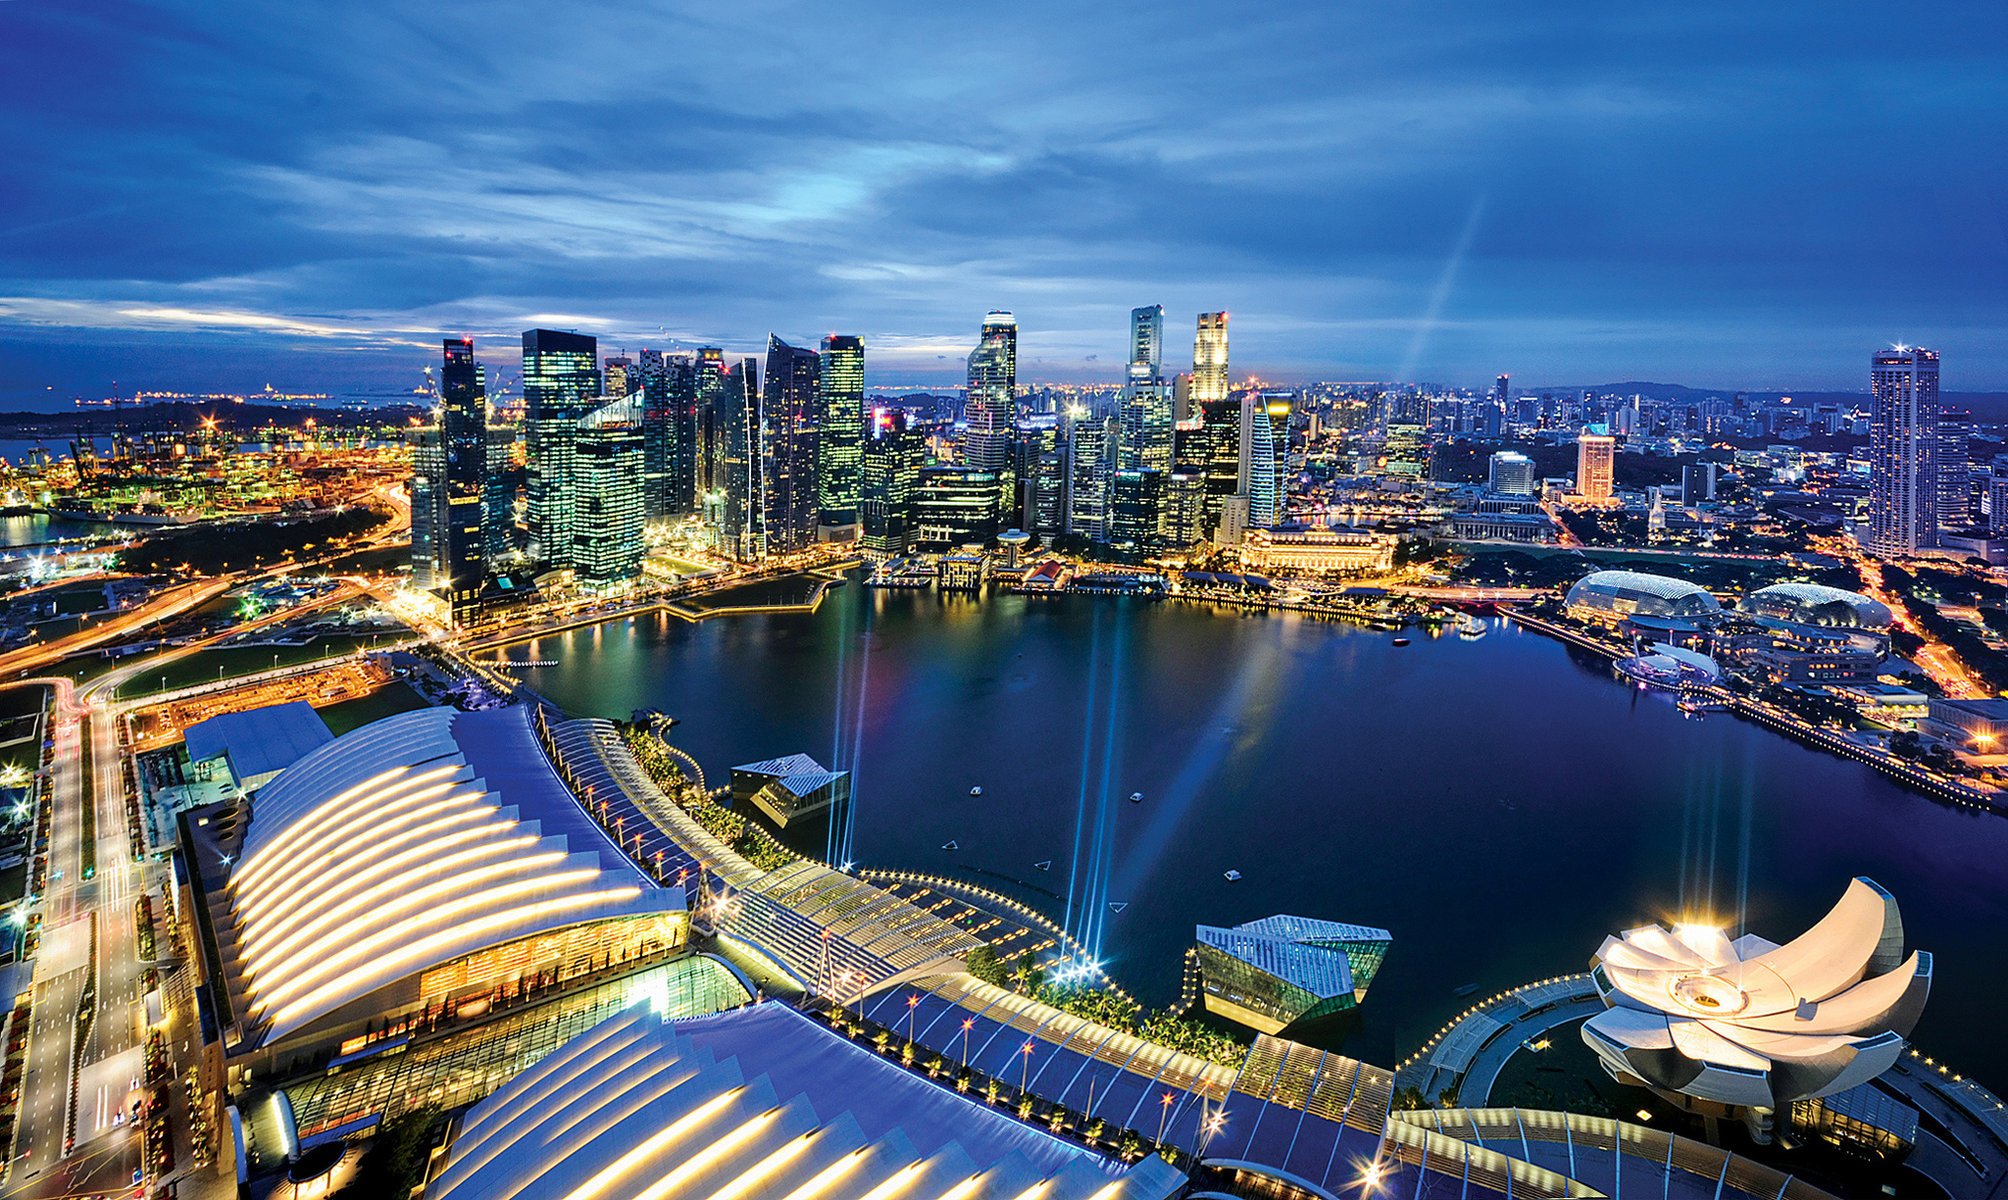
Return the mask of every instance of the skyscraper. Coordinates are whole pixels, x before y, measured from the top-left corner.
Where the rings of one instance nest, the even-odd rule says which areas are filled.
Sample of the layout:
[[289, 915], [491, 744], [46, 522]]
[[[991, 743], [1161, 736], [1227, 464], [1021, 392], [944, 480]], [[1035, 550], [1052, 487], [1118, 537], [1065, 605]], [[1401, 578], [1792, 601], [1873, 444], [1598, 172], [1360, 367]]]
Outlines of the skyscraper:
[[1535, 492], [1535, 463], [1525, 454], [1513, 451], [1499, 451], [1490, 456], [1488, 471], [1488, 490], [1498, 495], [1532, 497]]
[[1578, 459], [1576, 483], [1576, 494], [1593, 501], [1608, 501], [1614, 493], [1614, 477], [1615, 437], [1586, 430], [1578, 436]]
[[1973, 524], [1973, 479], [1972, 442], [1976, 432], [1972, 413], [1968, 410], [1942, 407], [1937, 421], [1938, 439], [1937, 477], [1938, 481], [1937, 522], [1942, 531], [1963, 531]]
[[1271, 527], [1278, 523], [1279, 498], [1277, 492], [1276, 451], [1274, 441], [1274, 427], [1268, 417], [1266, 403], [1260, 393], [1249, 389], [1240, 397], [1236, 495], [1245, 498], [1248, 508], [1247, 522], [1249, 527]]
[[1117, 468], [1127, 470], [1150, 469], [1168, 474], [1173, 461], [1173, 396], [1163, 377], [1161, 363], [1163, 306], [1153, 305], [1132, 310], [1131, 319], [1130, 353], [1122, 402]]
[[577, 510], [573, 539], [572, 562], [579, 586], [590, 591], [608, 591], [632, 584], [640, 575], [644, 552], [645, 496], [638, 484], [642, 471], [645, 442], [643, 423], [645, 400], [640, 393], [631, 393], [601, 406], [581, 420], [575, 443], [576, 481], [574, 491]]
[[712, 468], [713, 488], [718, 500], [719, 550], [741, 563], [760, 561], [766, 554], [764, 487], [758, 360], [747, 357], [735, 372], [720, 363], [714, 386], [713, 420], [718, 454]]
[[574, 478], [576, 436], [580, 421], [596, 404], [600, 390], [596, 340], [590, 336], [535, 328], [522, 334], [523, 376], [527, 458], [526, 493], [531, 556], [557, 568], [570, 564], [575, 511]]
[[1939, 490], [1939, 355], [1925, 348], [1900, 346], [1873, 354], [1870, 446], [1871, 488], [1866, 549], [1879, 556], [1892, 556], [1931, 548], [1937, 545]]
[[869, 437], [862, 448], [859, 508], [860, 546], [869, 553], [890, 557], [906, 554], [914, 548], [914, 503], [919, 474], [925, 460], [925, 440], [917, 433], [908, 431], [906, 413], [895, 411], [882, 414], [875, 422], [874, 436]]
[[1016, 419], [1015, 386], [1017, 331], [1015, 317], [1007, 311], [993, 311], [987, 314], [980, 331], [979, 342], [968, 358], [968, 383], [962, 451], [963, 466], [995, 476], [1000, 486], [1000, 505], [1014, 506], [1015, 485], [1010, 476], [1011, 465], [1010, 446]]
[[1108, 530], [1106, 540], [1112, 550], [1127, 557], [1142, 558], [1158, 552], [1160, 548], [1159, 526], [1162, 514], [1164, 476], [1154, 470], [1118, 470], [1111, 477], [1109, 491]]
[[689, 354], [669, 354], [645, 349], [641, 352], [639, 370], [644, 401], [642, 424], [644, 443], [642, 474], [646, 515], [651, 521], [688, 514], [695, 508], [697, 451], [696, 440], [697, 388], [696, 360]]
[[411, 555], [414, 587], [444, 595], [455, 615], [474, 601], [483, 580], [485, 550], [483, 510], [487, 478], [486, 394], [469, 339], [447, 339], [443, 344], [444, 361], [440, 378], [440, 400], [434, 423], [414, 432], [414, 470], [411, 482]]
[[766, 368], [766, 386], [761, 405], [763, 476], [766, 552], [777, 554], [795, 553], [808, 548], [816, 539], [818, 516], [818, 492], [816, 476], [818, 432], [815, 421], [820, 402], [820, 360], [816, 351], [791, 345], [770, 334]]
[[697, 397], [694, 418], [693, 475], [699, 497], [706, 497], [719, 490], [716, 468], [722, 454], [722, 428], [718, 421], [717, 410], [723, 396], [722, 378], [725, 371], [722, 349], [715, 347], [700, 347], [696, 352]]
[[864, 342], [856, 336], [830, 334], [823, 339], [821, 351], [820, 398], [818, 418], [817, 500], [820, 526], [833, 531], [855, 525], [859, 520], [861, 455], [866, 434], [864, 402]]
[[[1242, 423], [1240, 405], [1223, 396], [1200, 404], [1201, 427], [1195, 440], [1195, 454], [1204, 478], [1205, 507], [1202, 520], [1206, 537], [1218, 540], [1224, 512], [1230, 500], [1241, 494], [1241, 435]], [[1195, 395], [1197, 388], [1197, 375], [1195, 371]]]
[[1229, 397], [1228, 315], [1225, 311], [1198, 314], [1190, 401], [1196, 409], [1209, 402], [1224, 401]]
[[954, 466], [935, 466], [920, 469], [914, 500], [915, 547], [932, 552], [952, 551], [965, 545], [984, 545], [996, 539], [999, 479], [995, 473]]
[[1078, 406], [1067, 412], [1066, 523], [1066, 533], [1098, 542], [1106, 540], [1109, 481], [1113, 471], [1118, 423]]

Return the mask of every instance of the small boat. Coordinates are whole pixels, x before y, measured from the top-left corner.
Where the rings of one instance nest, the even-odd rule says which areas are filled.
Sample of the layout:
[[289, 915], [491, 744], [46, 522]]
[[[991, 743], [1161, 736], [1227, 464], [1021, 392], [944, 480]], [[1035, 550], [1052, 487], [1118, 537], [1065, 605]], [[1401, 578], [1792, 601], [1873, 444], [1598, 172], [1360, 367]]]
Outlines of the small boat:
[[1050, 871], [1053, 864], [1053, 860], [1043, 860], [1034, 864], [1035, 869], [1042, 871]]
[[969, 791], [969, 796], [974, 797], [981, 797], [983, 794], [983, 788], [980, 786], [972, 786]]
[[1486, 626], [1476, 615], [1468, 615], [1459, 625], [1457, 631], [1460, 638], [1475, 639], [1485, 636], [1488, 631]]
[[1110, 902], [1108, 907], [1112, 913], [1121, 914], [1128, 906], [1128, 902]]
[[1410, 645], [1411, 639], [1407, 637], [1397, 637], [1392, 640], [1392, 645], [1396, 647], [1404, 647]]
[[1142, 792], [1132, 792], [1128, 797], [1129, 802], [1133, 804], [1140, 804], [1144, 798]]
[[953, 839], [943, 844], [942, 850], [952, 852], [959, 850], [959, 843]]
[[1478, 991], [1481, 985], [1479, 983], [1473, 982], [1461, 986], [1453, 990], [1453, 997], [1458, 998], [1468, 997]]
[[1235, 869], [1231, 869], [1224, 872], [1224, 877], [1227, 881], [1232, 882], [1240, 881], [1243, 877], [1241, 872]]

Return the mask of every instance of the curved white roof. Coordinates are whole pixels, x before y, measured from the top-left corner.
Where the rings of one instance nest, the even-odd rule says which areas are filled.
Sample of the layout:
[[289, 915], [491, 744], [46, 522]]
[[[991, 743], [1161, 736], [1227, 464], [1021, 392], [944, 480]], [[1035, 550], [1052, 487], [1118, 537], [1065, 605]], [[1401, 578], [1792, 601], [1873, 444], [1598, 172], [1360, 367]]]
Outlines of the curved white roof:
[[613, 1018], [552, 1053], [470, 1110], [440, 1174], [427, 1191], [443, 1200], [667, 1200], [682, 1197], [913, 1200], [1037, 1197], [1041, 1200], [1160, 1200], [1183, 1191], [1186, 1178], [1155, 1155], [1131, 1167], [1069, 1143], [908, 1072], [782, 1004], [763, 1004], [671, 1025], [640, 1008]]
[[630, 865], [587, 818], [545, 760], [523, 708], [469, 714], [439, 707], [394, 716], [356, 730], [307, 756], [262, 792], [228, 885], [248, 1012], [238, 1014], [262, 1041], [278, 1039], [389, 983], [490, 946], [592, 920], [682, 909], [681, 892], [660, 889]]
[[1609, 1009], [1586, 1022], [1582, 1036], [1605, 1059], [1650, 1084], [1729, 1104], [1775, 1107], [1790, 1100], [1825, 1095], [1865, 1082], [1893, 1064], [1925, 1003], [1931, 977], [1931, 956], [1920, 951], [1902, 959], [1903, 930], [1893, 897], [1869, 879], [1856, 878], [1830, 914], [1784, 947], [1749, 934], [1732, 941], [1714, 926], [1642, 927], [1605, 940], [1597, 954], [1600, 991]]
[[1713, 595], [1703, 588], [1687, 581], [1666, 576], [1622, 570], [1602, 570], [1586, 575], [1572, 586], [1569, 593], [1572, 600], [1581, 592], [1663, 601], [1672, 606], [1693, 606], [1711, 610], [1720, 607]]
[[1849, 625], [1872, 629], [1887, 629], [1895, 619], [1888, 605], [1861, 593], [1811, 583], [1789, 582], [1771, 585], [1748, 593], [1740, 607], [1766, 616], [1778, 616], [1820, 625]]

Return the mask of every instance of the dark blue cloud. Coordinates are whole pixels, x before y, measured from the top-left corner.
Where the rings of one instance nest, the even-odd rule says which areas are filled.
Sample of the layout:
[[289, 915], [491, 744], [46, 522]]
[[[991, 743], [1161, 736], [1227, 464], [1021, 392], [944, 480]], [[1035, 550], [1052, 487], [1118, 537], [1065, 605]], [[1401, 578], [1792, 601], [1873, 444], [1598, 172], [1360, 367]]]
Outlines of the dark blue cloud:
[[1886, 5], [1701, 3], [1644, 10], [1589, 4], [1078, 5], [482, 4], [206, 5], [16, 0], [0, 5], [0, 162], [0, 391], [93, 390], [111, 381], [212, 386], [404, 380], [440, 330], [504, 338], [533, 321], [575, 324], [625, 346], [677, 337], [753, 346], [767, 332], [862, 331], [878, 378], [949, 376], [985, 308], [1019, 312], [1029, 375], [1108, 377], [1132, 304], [1232, 311], [1236, 367], [1276, 375], [1439, 379], [1658, 377], [1709, 383], [1859, 386], [1868, 348], [1899, 337], [1939, 343], [1957, 386], [2004, 387], [2008, 107], [2008, 20], [1996, 5], [1941, 6], [1899, 19]]

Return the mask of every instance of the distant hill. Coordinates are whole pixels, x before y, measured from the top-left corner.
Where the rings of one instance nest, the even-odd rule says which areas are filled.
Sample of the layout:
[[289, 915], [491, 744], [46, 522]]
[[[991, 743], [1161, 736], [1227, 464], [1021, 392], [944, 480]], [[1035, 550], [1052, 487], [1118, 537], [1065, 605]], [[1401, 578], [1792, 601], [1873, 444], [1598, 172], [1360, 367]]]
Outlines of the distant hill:
[[[1741, 390], [1755, 399], [1775, 399], [1789, 395], [1796, 404], [1863, 404], [1870, 398], [1867, 390], [1843, 391], [1716, 388], [1697, 388], [1679, 384], [1644, 381], [1627, 381], [1598, 384], [1516, 386], [1515, 392], [1570, 394], [1587, 390], [1596, 394], [1637, 395], [1678, 402], [1692, 402], [1712, 397], [1729, 398]], [[2008, 392], [1990, 391], [1980, 392], [1946, 391], [1941, 393], [1941, 405], [1967, 409], [1979, 420], [1985, 422], [2008, 422]]]

